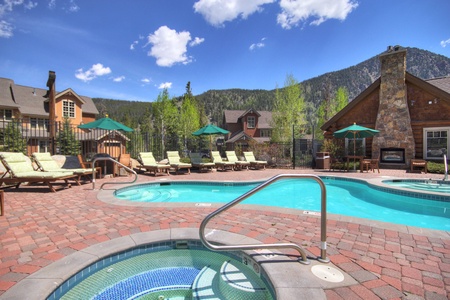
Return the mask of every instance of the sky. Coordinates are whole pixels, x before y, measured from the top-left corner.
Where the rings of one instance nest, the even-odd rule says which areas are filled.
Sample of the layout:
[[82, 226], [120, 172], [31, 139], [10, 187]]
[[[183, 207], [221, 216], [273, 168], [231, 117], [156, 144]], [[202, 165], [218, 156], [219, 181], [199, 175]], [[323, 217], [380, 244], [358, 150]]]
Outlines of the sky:
[[286, 76], [291, 75], [299, 82], [327, 73], [347, 68], [384, 52], [390, 44], [418, 48], [450, 57], [450, 0], [190, 0], [0, 0], [0, 77], [13, 79], [16, 84], [45, 89], [49, 71], [56, 71], [56, 91], [62, 91], [70, 87], [79, 95], [97, 98], [153, 102], [166, 88], [171, 97], [182, 96], [186, 91], [186, 84], [190, 82], [192, 93], [198, 95], [209, 90], [238, 89], [259, 89], [270, 90], [284, 86]]

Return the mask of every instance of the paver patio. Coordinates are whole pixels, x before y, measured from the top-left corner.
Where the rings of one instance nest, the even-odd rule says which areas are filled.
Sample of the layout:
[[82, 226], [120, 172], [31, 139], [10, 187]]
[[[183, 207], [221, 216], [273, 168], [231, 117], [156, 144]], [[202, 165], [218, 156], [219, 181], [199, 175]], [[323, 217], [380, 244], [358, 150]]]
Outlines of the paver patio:
[[[51, 194], [46, 187], [22, 187], [18, 189], [10, 188], [5, 190], [5, 215], [0, 217], [0, 299], [6, 291], [31, 274], [50, 264], [87, 247], [132, 234], [170, 228], [197, 228], [205, 216], [215, 209], [211, 207], [139, 207], [108, 204], [97, 199], [98, 190], [92, 190], [92, 184], [85, 184]], [[359, 283], [346, 287], [334, 288], [325, 290], [328, 299], [448, 299], [450, 295], [450, 232], [422, 229], [339, 216], [330, 216], [328, 223], [327, 254], [333, 263], [355, 279]], [[248, 209], [237, 206], [212, 224], [215, 228], [240, 234], [265, 242], [293, 242], [303, 246], [313, 255], [320, 255], [320, 218], [313, 215], [306, 215], [294, 210], [267, 209], [256, 207]], [[266, 179], [280, 173], [343, 176], [363, 178], [398, 177], [442, 179], [443, 175], [407, 173], [403, 170], [381, 170], [381, 174], [375, 173], [331, 172], [320, 170], [298, 170], [269, 169], [262, 170], [197, 173], [159, 177], [139, 175], [138, 182], [161, 180], [249, 180]], [[107, 178], [96, 181], [97, 188], [104, 182], [112, 180]], [[113, 178], [114, 181], [127, 181], [127, 177]]]

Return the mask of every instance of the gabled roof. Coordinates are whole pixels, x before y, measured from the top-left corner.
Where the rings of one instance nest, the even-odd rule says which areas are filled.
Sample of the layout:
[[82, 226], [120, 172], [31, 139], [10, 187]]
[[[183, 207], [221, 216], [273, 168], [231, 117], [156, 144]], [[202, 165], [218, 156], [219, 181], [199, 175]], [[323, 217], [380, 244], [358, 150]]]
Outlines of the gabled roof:
[[[413, 84], [445, 101], [450, 102], [450, 76], [430, 79], [426, 80], [421, 79], [407, 72], [405, 77], [406, 83]], [[379, 77], [378, 79], [371, 84], [368, 88], [361, 93], [345, 107], [335, 115], [323, 125], [321, 127], [322, 130], [325, 130], [338, 120], [350, 110], [369, 95], [371, 93], [380, 87], [381, 81]]]
[[250, 110], [224, 110], [225, 123], [230, 124], [234, 123], [238, 123], [241, 118], [251, 112], [257, 114], [258, 116], [258, 128], [261, 129], [268, 129], [272, 128], [271, 124], [272, 118], [272, 112], [268, 111], [257, 111], [252, 109]]
[[[43, 96], [47, 94], [47, 89], [36, 88], [25, 86], [15, 84], [13, 80], [5, 78], [0, 78], [0, 106], [13, 109], [14, 108], [18, 109], [24, 115], [48, 117], [48, 99]], [[76, 94], [73, 90], [69, 88], [57, 94], [56, 98], [70, 92], [81, 101], [83, 113], [93, 114], [96, 115], [99, 113], [95, 105], [90, 97], [80, 96]]]

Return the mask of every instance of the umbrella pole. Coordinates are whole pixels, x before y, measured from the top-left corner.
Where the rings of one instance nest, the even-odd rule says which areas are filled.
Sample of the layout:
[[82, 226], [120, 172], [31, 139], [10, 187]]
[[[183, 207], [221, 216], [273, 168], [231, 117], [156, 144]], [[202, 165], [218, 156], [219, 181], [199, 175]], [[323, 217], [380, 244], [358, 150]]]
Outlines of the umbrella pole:
[[354, 131], [354, 171], [356, 171], [356, 134]]

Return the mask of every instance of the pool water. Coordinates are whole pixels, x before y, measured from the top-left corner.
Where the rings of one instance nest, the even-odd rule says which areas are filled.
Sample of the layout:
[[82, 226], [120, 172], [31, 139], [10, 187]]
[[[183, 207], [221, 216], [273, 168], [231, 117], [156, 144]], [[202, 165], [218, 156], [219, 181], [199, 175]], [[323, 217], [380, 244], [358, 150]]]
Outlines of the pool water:
[[[327, 193], [327, 212], [337, 214], [418, 227], [450, 231], [450, 197], [430, 196], [423, 194], [397, 191], [386, 188], [376, 188], [360, 181], [341, 178], [328, 177], [322, 179], [326, 185]], [[115, 192], [115, 196], [120, 199], [141, 202], [182, 202], [205, 203], [224, 203], [229, 202], [260, 184], [240, 182], [235, 183], [197, 182], [187, 181], [181, 182], [149, 183], [120, 189]], [[254, 204], [320, 212], [320, 187], [313, 179], [285, 179], [277, 181], [243, 201], [242, 204]]]
[[210, 251], [201, 246], [200, 241], [190, 241], [185, 244], [187, 249], [177, 249], [172, 246], [161, 246], [157, 245], [139, 249], [132, 249], [114, 256], [105, 258], [86, 268], [68, 280], [47, 299], [85, 299], [100, 300], [113, 299], [117, 300], [124, 299], [202, 299], [273, 300], [272, 288], [268, 288], [268, 283], [261, 278], [260, 269], [250, 257], [240, 252], [226, 253], [219, 253]]

